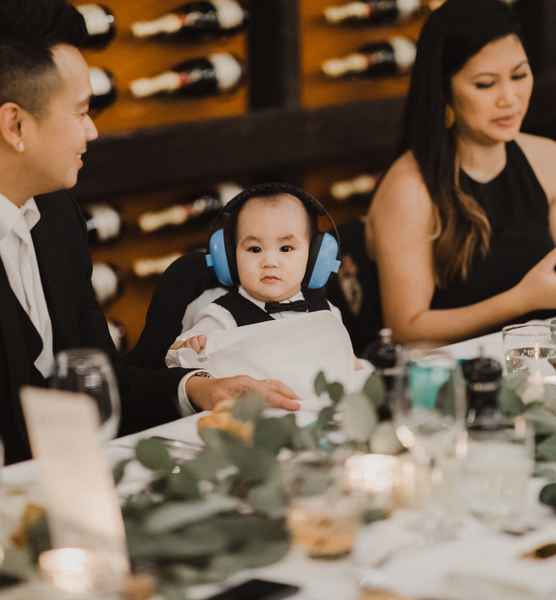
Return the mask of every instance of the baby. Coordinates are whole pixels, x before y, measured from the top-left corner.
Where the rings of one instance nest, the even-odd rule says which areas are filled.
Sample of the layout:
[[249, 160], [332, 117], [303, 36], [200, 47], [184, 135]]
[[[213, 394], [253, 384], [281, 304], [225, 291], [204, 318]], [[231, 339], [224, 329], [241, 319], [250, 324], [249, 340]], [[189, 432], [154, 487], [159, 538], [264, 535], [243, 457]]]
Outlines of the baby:
[[322, 369], [330, 379], [350, 380], [355, 370], [368, 370], [364, 362], [355, 358], [347, 330], [343, 325], [339, 310], [325, 300], [322, 288], [331, 272], [339, 266], [337, 240], [329, 234], [318, 233], [318, 214], [328, 215], [318, 202], [300, 190], [284, 184], [267, 184], [246, 190], [226, 207], [230, 219], [223, 231], [230, 279], [222, 278], [216, 265], [217, 276], [227, 285], [236, 284], [236, 288], [231, 291], [221, 288], [210, 290], [189, 306], [184, 319], [184, 329], [169, 350], [166, 359], [168, 365], [205, 369], [214, 376], [247, 374], [253, 377], [279, 379], [292, 388], [302, 398], [313, 396], [312, 383], [317, 372]]

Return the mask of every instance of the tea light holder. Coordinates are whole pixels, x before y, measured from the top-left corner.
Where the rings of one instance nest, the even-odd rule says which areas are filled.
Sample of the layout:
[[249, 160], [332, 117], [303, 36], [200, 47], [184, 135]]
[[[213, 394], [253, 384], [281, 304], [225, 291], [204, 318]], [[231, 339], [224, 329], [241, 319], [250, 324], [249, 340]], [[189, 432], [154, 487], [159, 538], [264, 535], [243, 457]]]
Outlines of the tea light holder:
[[105, 593], [118, 592], [126, 573], [118, 569], [114, 557], [108, 554], [89, 551], [81, 548], [60, 548], [42, 552], [39, 557], [39, 567], [43, 578], [56, 588], [63, 591], [76, 594], [94, 592]]

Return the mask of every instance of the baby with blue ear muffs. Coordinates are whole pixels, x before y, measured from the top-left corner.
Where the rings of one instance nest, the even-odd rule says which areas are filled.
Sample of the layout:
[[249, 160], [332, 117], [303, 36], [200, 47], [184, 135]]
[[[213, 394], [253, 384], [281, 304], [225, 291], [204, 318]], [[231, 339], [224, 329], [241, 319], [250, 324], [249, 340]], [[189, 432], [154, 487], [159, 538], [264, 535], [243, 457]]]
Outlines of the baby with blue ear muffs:
[[198, 311], [192, 319], [186, 312], [183, 330], [169, 350], [166, 359], [167, 365], [201, 369], [211, 376], [224, 377], [244, 374], [260, 379], [278, 380], [292, 389], [306, 407], [308, 398], [313, 396], [313, 379], [321, 369], [331, 380], [340, 380], [349, 387], [354, 371], [368, 371], [367, 365], [355, 358], [349, 335], [341, 320], [340, 312], [324, 297], [324, 287], [330, 275], [338, 270], [340, 254], [337, 231], [334, 235], [318, 231], [318, 216], [327, 216], [335, 230], [334, 222], [318, 201], [298, 188], [284, 184], [263, 184], [246, 189], [228, 203], [220, 215], [221, 226], [211, 236], [206, 259], [224, 288], [210, 291], [211, 301]]

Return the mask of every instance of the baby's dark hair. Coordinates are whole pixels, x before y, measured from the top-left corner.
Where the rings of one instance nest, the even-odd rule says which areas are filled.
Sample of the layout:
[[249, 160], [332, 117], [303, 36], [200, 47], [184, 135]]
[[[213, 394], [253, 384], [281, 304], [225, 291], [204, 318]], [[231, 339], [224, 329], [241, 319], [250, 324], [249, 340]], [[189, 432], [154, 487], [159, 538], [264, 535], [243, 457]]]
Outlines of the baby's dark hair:
[[277, 203], [283, 198], [289, 197], [298, 200], [303, 206], [307, 217], [308, 233], [309, 242], [318, 231], [318, 216], [315, 210], [311, 210], [303, 200], [290, 192], [273, 192], [269, 190], [267, 192], [251, 196], [232, 214], [232, 219], [230, 224], [233, 234], [234, 244], [237, 243], [237, 229], [240, 214], [247, 204], [253, 200], [260, 200], [268, 202], [270, 204]]

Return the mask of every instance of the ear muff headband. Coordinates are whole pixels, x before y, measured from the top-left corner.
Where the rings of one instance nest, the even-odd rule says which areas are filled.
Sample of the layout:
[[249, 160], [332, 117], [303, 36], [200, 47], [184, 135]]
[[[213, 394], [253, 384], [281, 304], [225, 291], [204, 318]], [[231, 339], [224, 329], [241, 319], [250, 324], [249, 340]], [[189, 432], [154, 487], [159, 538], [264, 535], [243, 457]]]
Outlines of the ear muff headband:
[[315, 213], [319, 216], [325, 216], [330, 223], [334, 234], [326, 233], [315, 233], [311, 240], [307, 267], [306, 272], [302, 285], [311, 289], [323, 288], [331, 274], [338, 271], [340, 264], [340, 257], [339, 234], [335, 223], [330, 214], [316, 198], [297, 187], [281, 183], [268, 183], [253, 186], [245, 189], [231, 200], [219, 213], [216, 218], [216, 222], [223, 224], [211, 234], [209, 241], [209, 252], [206, 257], [207, 265], [214, 268], [216, 276], [221, 284], [228, 287], [239, 284], [235, 252], [234, 232], [232, 230], [233, 217], [248, 200], [255, 197], [262, 197], [281, 194], [289, 194], [300, 200], [309, 212]]

